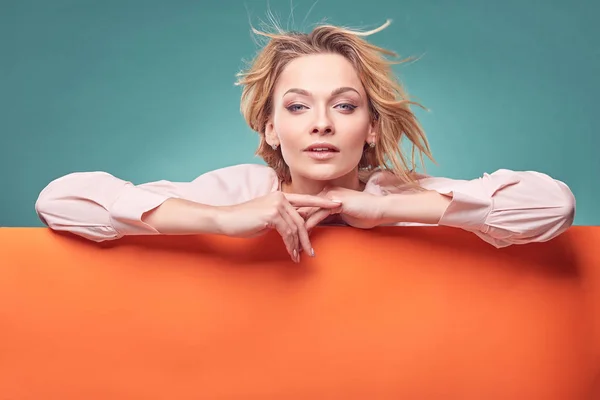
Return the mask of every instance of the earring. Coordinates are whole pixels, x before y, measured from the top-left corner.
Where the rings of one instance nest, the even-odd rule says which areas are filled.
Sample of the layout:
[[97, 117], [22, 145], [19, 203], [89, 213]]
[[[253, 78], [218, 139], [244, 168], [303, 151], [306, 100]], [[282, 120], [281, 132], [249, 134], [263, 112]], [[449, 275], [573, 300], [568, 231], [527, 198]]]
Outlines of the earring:
[[275, 144], [271, 145], [271, 146], [273, 150], [277, 150], [277, 147], [279, 147]]
[[374, 148], [376, 145], [375, 141], [373, 141], [369, 143], [369, 146], [372, 148]]

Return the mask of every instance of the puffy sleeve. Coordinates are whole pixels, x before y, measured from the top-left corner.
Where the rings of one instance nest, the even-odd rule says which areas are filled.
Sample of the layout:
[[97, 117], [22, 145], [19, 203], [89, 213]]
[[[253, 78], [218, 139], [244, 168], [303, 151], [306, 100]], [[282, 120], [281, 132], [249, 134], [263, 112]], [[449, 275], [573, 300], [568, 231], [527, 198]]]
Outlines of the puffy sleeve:
[[112, 240], [128, 235], [159, 234], [156, 230], [142, 221], [143, 214], [154, 209], [170, 198], [180, 198], [208, 205], [221, 206], [241, 203], [266, 194], [277, 189], [278, 182], [273, 170], [263, 165], [244, 164], [211, 171], [202, 175], [190, 182], [172, 182], [164, 180], [136, 185], [105, 172], [78, 172], [69, 174], [53, 180], [41, 191], [35, 205], [36, 212], [43, 223], [54, 230], [68, 231], [94, 241]]
[[453, 197], [450, 203], [437, 225], [460, 228], [473, 232], [487, 242], [497, 247], [505, 247], [512, 244], [521, 244], [547, 241], [559, 235], [571, 226], [574, 219], [576, 202], [573, 194], [566, 184], [540, 172], [528, 171], [519, 172], [502, 169], [473, 180], [455, 180], [444, 178], [426, 178], [421, 181], [423, 187]]

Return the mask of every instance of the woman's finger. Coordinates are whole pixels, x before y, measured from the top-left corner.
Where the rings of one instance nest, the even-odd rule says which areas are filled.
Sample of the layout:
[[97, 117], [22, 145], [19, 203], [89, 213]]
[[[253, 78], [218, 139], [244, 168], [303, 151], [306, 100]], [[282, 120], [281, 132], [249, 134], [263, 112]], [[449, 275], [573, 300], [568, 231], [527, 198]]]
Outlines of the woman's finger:
[[332, 211], [333, 210], [327, 209], [322, 209], [312, 214], [306, 222], [305, 227], [307, 231], [310, 231], [316, 226], [330, 215], [331, 215]]
[[287, 250], [291, 257], [294, 262], [298, 262], [297, 246], [294, 245], [292, 230], [289, 225], [283, 217], [279, 213], [273, 220], [270, 224], [273, 228], [277, 230], [283, 240]]
[[288, 212], [287, 207], [292, 207], [288, 204], [283, 204], [283, 206], [279, 209], [282, 219], [284, 219], [288, 227], [287, 229], [287, 233], [290, 237], [293, 247], [293, 258], [298, 259], [294, 261], [299, 261], [299, 250], [300, 248], [298, 236], [298, 228], [294, 219], [290, 216]]
[[315, 212], [321, 209], [318, 207], [299, 207], [301, 208], [297, 208], [296, 210], [300, 216], [306, 220], [307, 219]]
[[287, 194], [286, 192], [285, 196], [289, 203], [296, 207], [315, 207], [331, 209], [341, 206], [341, 201], [333, 200], [322, 197], [315, 196], [302, 194]]
[[305, 224], [305, 221], [300, 215], [294, 208], [291, 204], [287, 204], [287, 209], [288, 213], [293, 220], [297, 227], [297, 237], [303, 250], [309, 255], [314, 256], [314, 253], [309, 237]]

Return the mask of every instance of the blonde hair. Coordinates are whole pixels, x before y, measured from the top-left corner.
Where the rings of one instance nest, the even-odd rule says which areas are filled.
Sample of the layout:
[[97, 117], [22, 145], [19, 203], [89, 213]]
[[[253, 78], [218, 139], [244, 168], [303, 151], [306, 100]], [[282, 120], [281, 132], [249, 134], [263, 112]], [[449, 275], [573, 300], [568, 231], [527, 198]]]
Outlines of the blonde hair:
[[[294, 59], [305, 55], [331, 53], [343, 56], [353, 65], [363, 85], [369, 100], [369, 111], [378, 135], [374, 149], [365, 144], [358, 168], [369, 170], [389, 170], [403, 183], [415, 183], [411, 173], [415, 168], [415, 150], [419, 151], [422, 165], [424, 154], [434, 162], [426, 136], [416, 117], [410, 109], [411, 104], [422, 106], [408, 99], [407, 94], [390, 67], [408, 60], [390, 61], [385, 56], [397, 56], [396, 53], [371, 44], [361, 38], [383, 30], [391, 23], [388, 19], [385, 24], [373, 30], [363, 32], [330, 25], [319, 25], [308, 34], [295, 32], [285, 32], [278, 28], [274, 34], [252, 29], [255, 34], [267, 38], [268, 42], [250, 63], [248, 69], [237, 74], [238, 80], [235, 84], [243, 86], [241, 98], [241, 111], [248, 125], [260, 135], [260, 142], [256, 152], [268, 165], [274, 169], [281, 180], [288, 183], [291, 179], [289, 168], [284, 161], [280, 150], [274, 150], [267, 142], [265, 136], [266, 125], [271, 115], [273, 104], [272, 97], [275, 84], [286, 65]], [[406, 137], [412, 146], [410, 164], [402, 151], [402, 141]]]

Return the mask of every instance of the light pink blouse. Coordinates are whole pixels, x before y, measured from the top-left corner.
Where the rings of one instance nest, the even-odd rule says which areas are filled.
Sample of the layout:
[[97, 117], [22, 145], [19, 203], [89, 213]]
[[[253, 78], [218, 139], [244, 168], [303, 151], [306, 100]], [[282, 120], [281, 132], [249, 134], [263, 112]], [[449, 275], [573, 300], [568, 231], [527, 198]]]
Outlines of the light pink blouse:
[[[156, 230], [140, 220], [143, 214], [155, 208], [169, 198], [180, 198], [208, 205], [219, 206], [238, 204], [280, 189], [280, 183], [273, 169], [263, 165], [243, 164], [211, 171], [190, 182], [172, 182], [163, 180], [139, 185], [135, 185], [104, 172], [84, 172], [72, 173], [54, 180], [42, 190], [36, 203], [36, 211], [41, 220], [53, 230], [68, 231], [94, 241], [114, 240], [126, 235], [159, 234]], [[530, 171], [519, 172], [502, 169], [473, 180], [458, 180], [420, 175], [418, 179], [424, 188], [453, 196], [450, 204], [438, 225], [460, 228], [472, 232], [495, 247], [546, 241], [554, 238], [572, 225], [575, 211], [575, 198], [567, 185], [542, 173]], [[408, 188], [396, 185], [390, 173], [380, 171], [372, 174], [366, 179], [365, 191], [377, 195], [406, 192]], [[404, 226], [425, 224], [401, 222], [393, 225]]]

